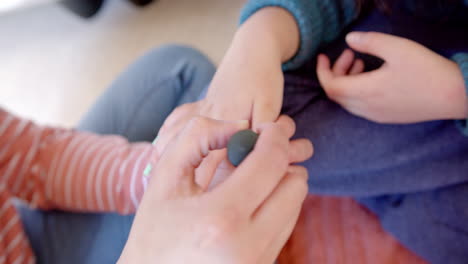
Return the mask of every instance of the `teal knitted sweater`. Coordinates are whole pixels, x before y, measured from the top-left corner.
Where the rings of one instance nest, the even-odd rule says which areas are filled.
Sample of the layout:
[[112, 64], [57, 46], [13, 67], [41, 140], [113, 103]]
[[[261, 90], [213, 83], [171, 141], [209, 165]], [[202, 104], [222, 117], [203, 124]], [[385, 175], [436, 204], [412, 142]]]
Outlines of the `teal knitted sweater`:
[[[250, 0], [244, 8], [241, 14], [240, 22], [243, 23], [253, 14], [264, 7], [273, 6], [281, 7], [289, 11], [294, 17], [299, 26], [300, 36], [300, 46], [298, 51], [293, 58], [283, 65], [283, 70], [288, 70], [297, 68], [304, 64], [307, 60], [316, 55], [318, 48], [331, 42], [338, 37], [343, 29], [358, 18], [358, 10], [355, 0]], [[468, 53], [458, 53], [451, 58], [459, 65], [465, 80], [465, 85], [468, 94]], [[468, 121], [459, 121], [458, 125], [463, 133], [468, 136]], [[468, 0], [464, 3], [468, 6]]]

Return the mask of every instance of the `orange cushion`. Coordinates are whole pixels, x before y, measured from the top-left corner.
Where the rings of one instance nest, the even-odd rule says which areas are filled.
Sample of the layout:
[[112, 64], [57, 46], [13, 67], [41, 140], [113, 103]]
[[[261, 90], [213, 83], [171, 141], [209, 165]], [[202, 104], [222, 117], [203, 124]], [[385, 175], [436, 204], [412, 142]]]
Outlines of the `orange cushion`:
[[418, 264], [426, 262], [404, 247], [382, 228], [376, 216], [352, 199], [309, 195], [304, 204], [299, 220], [291, 237], [279, 256], [278, 263], [283, 264], [305, 263], [328, 264], [353, 264], [357, 263], [362, 264], [368, 263], [391, 264], [405, 263]]

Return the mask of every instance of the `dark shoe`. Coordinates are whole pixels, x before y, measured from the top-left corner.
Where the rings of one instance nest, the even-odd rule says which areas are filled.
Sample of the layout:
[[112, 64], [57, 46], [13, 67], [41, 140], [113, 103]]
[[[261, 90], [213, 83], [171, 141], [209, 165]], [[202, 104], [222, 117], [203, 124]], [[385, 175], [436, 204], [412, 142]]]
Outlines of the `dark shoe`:
[[155, 0], [129, 0], [129, 1], [138, 6], [145, 6], [153, 2]]
[[85, 18], [89, 18], [95, 15], [100, 9], [103, 4], [104, 0], [62, 0], [61, 3], [62, 4], [74, 13], [80, 16]]

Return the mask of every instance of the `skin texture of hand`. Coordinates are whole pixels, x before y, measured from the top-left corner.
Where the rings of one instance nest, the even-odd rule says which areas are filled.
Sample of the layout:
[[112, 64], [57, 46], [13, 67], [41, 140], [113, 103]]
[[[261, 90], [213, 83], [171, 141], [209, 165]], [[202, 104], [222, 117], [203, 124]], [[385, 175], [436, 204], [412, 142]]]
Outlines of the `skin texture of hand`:
[[381, 68], [370, 72], [363, 72], [364, 66], [362, 60], [354, 60], [352, 52], [348, 50], [344, 52], [331, 69], [329, 59], [324, 55], [319, 55], [317, 66], [317, 72], [320, 82], [330, 99], [334, 100], [350, 112], [358, 116], [380, 123], [412, 123], [424, 121], [467, 118], [468, 106], [465, 87], [461, 71], [455, 63], [441, 56], [419, 44], [410, 40], [386, 34], [373, 32], [351, 32], [346, 39], [350, 47], [357, 51], [381, 57], [385, 62]]
[[298, 48], [299, 42], [299, 34], [297, 25], [291, 14], [282, 8], [271, 7], [266, 8], [255, 14], [241, 26], [235, 35], [233, 41], [211, 83], [206, 98], [199, 103], [199, 115], [221, 120], [249, 120], [254, 130], [258, 124], [265, 122], [272, 122], [278, 118], [282, 105], [284, 80], [281, 67], [282, 63], [292, 57]]
[[[203, 100], [179, 107], [168, 117], [159, 132], [156, 147], [159, 154], [163, 154], [164, 149], [187, 123], [192, 118], [199, 115], [220, 120], [248, 120], [252, 129], [257, 130], [259, 123], [277, 121], [282, 106], [284, 79], [281, 67], [281, 63], [292, 57], [297, 51], [299, 44], [299, 31], [295, 20], [289, 12], [281, 8], [269, 7], [261, 10], [248, 19], [238, 30], [211, 83], [206, 96]], [[224, 150], [210, 152], [198, 170], [202, 171], [201, 175], [213, 175], [209, 170], [216, 168], [213, 185], [223, 178], [231, 168]], [[197, 180], [202, 181], [198, 176]]]
[[246, 121], [217, 121], [212, 119], [197, 117], [189, 122], [161, 157], [153, 173], [148, 187], [134, 221], [130, 235], [119, 263], [163, 263], [167, 264], [184, 263], [223, 264], [230, 263], [273, 263], [292, 231], [307, 193], [307, 171], [302, 167], [291, 164], [291, 160], [302, 161], [312, 156], [312, 147], [309, 141], [293, 144], [288, 140], [294, 132], [294, 123], [290, 118], [282, 117], [275, 123], [266, 123], [259, 126], [260, 136], [253, 151], [221, 184], [208, 191], [196, 182], [196, 170], [210, 151], [225, 148], [230, 136], [247, 126]]
[[[159, 134], [164, 137], [176, 134], [191, 118], [198, 115], [220, 120], [247, 120], [251, 122], [251, 126], [254, 130], [258, 124], [265, 122], [274, 122], [278, 117], [282, 106], [284, 79], [281, 67], [281, 63], [292, 57], [297, 51], [299, 44], [299, 32], [296, 22], [289, 12], [281, 8], [271, 7], [263, 9], [252, 16], [239, 28], [210, 85], [205, 99], [190, 105], [191, 112], [177, 110], [168, 117]], [[187, 113], [180, 116], [180, 112]]]

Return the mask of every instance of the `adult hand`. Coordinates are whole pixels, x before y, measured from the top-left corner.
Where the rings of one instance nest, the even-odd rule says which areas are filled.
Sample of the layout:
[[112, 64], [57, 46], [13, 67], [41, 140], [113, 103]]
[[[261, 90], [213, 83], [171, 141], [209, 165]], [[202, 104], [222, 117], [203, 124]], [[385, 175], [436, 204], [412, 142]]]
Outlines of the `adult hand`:
[[468, 107], [466, 92], [462, 74], [456, 64], [415, 42], [410, 40], [385, 34], [373, 32], [351, 32], [346, 39], [350, 47], [360, 52], [371, 54], [382, 58], [385, 62], [382, 67], [374, 71], [362, 73], [365, 65], [359, 60], [354, 61], [352, 53], [348, 50], [343, 53], [331, 69], [329, 59], [324, 55], [320, 55], [318, 59], [317, 70], [318, 77], [328, 96], [353, 114], [374, 121], [382, 123], [410, 123], [423, 121], [466, 118]]
[[297, 220], [302, 203], [307, 193], [307, 173], [304, 167], [291, 165], [291, 160], [298, 162], [308, 159], [312, 153], [312, 147], [309, 141], [305, 140], [290, 142], [289, 139], [294, 132], [294, 124], [290, 118], [282, 117], [275, 123], [267, 123], [259, 126], [260, 136], [254, 149], [249, 155], [229, 176], [223, 183], [208, 191], [197, 184], [195, 179], [196, 169], [211, 150], [225, 148], [229, 138], [237, 131], [246, 128], [247, 122], [227, 122], [198, 117], [188, 123], [179, 135], [168, 146], [157, 165], [134, 221], [130, 236], [119, 263], [217, 263], [272, 263], [287, 240]]

